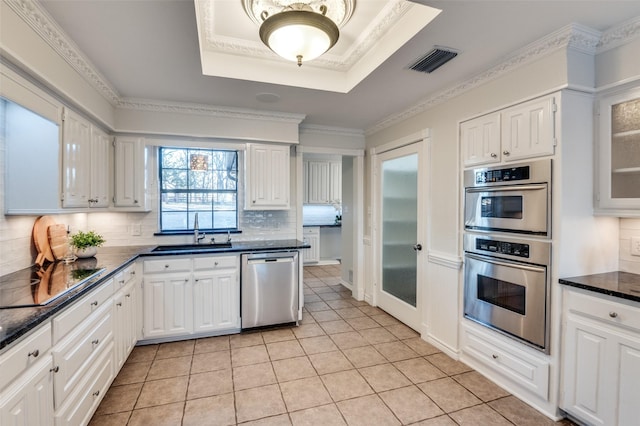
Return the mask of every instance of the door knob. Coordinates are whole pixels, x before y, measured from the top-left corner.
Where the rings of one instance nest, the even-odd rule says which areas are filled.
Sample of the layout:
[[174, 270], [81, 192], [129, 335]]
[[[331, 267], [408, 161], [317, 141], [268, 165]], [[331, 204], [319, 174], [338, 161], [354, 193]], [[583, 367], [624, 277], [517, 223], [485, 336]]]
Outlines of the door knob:
[[416, 251], [421, 251], [422, 249], [422, 245], [418, 243], [418, 244], [413, 245], [413, 249]]

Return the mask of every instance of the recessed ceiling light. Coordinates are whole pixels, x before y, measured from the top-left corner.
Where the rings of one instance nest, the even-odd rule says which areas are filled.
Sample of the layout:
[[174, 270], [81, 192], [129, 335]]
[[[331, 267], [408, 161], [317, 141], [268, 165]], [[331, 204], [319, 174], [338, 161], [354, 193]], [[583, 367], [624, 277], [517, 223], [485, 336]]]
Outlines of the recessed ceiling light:
[[256, 99], [261, 102], [266, 103], [273, 103], [278, 102], [281, 98], [278, 94], [272, 93], [260, 93], [256, 95]]

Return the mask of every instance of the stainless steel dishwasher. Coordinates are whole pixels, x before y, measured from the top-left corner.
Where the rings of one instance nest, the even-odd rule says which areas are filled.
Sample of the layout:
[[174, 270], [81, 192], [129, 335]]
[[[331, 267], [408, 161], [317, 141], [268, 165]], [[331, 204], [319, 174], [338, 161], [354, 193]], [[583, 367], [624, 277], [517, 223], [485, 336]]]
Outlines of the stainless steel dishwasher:
[[298, 251], [293, 252], [274, 252], [243, 254], [242, 259], [241, 282], [241, 329], [295, 322], [298, 320], [299, 297], [299, 276]]

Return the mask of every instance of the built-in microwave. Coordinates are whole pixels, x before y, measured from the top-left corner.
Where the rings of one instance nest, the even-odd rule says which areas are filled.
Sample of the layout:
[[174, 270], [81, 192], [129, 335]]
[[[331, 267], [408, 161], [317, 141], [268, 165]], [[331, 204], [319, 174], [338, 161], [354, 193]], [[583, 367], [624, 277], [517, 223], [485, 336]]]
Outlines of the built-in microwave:
[[550, 237], [551, 228], [550, 224], [551, 190], [551, 159], [512, 165], [477, 169], [465, 171], [464, 175], [465, 195], [465, 206], [464, 225], [466, 230], [483, 231], [496, 231], [538, 235]]

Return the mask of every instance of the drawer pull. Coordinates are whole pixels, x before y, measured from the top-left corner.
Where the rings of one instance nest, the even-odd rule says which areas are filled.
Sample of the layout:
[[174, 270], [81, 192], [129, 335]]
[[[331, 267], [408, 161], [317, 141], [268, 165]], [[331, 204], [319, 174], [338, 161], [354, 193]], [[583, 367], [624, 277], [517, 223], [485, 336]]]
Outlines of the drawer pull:
[[492, 358], [494, 359], [498, 359], [500, 357], [496, 354], [492, 354]]
[[164, 265], [165, 268], [169, 268], [169, 265], [167, 264]]
[[119, 282], [120, 284], [124, 284], [125, 282], [124, 278], [123, 280], [120, 280]]
[[96, 339], [91, 342], [94, 346], [95, 345], [99, 344], [99, 339]]
[[131, 296], [130, 292], [129, 294], [126, 294], [125, 297], [130, 298]]
[[217, 261], [213, 263], [215, 264], [213, 265], [218, 266], [219, 263]]
[[98, 300], [94, 301], [89, 305], [94, 306], [98, 306], [98, 301], [96, 301]]
[[52, 368], [48, 371], [55, 373], [57, 373], [59, 370], [59, 366], [56, 366]]
[[491, 158], [497, 158], [497, 154], [493, 153], [490, 154]]
[[30, 357], [33, 356], [35, 358], [39, 356], [39, 350], [37, 349], [33, 351], [28, 353], [29, 358]]
[[135, 271], [131, 271], [130, 274], [131, 275], [135, 275]]
[[120, 306], [122, 306], [122, 302], [118, 302], [117, 304], [116, 302], [116, 306], [122, 307]]
[[100, 390], [98, 390], [94, 392], [93, 393], [92, 395], [95, 397], [98, 397], [100, 393]]
[[609, 315], [611, 318], [615, 318], [618, 317], [618, 314], [614, 311], [610, 312], [609, 311]]

